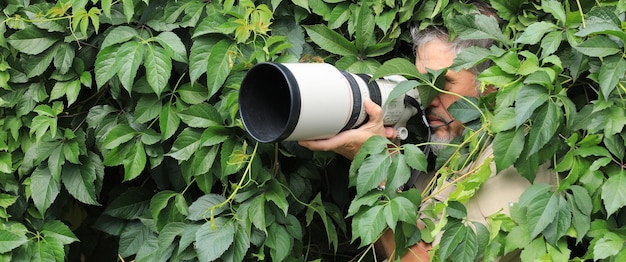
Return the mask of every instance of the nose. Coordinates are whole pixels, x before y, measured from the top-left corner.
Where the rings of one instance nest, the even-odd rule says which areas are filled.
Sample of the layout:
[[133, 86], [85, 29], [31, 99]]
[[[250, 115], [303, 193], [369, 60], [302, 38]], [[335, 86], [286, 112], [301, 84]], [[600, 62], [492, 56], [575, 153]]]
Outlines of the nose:
[[435, 108], [441, 106], [442, 103], [440, 98], [439, 95], [435, 97], [434, 97], [428, 106], [430, 108]]

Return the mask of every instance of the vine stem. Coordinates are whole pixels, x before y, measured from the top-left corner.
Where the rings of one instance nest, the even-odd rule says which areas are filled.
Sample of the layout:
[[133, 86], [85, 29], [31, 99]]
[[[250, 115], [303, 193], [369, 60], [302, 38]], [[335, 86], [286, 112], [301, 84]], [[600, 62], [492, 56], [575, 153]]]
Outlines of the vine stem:
[[244, 182], [251, 171], [251, 168], [253, 160], [256, 155], [256, 154], [258, 147], [259, 142], [256, 142], [254, 149], [246, 166], [246, 168], [242, 176], [237, 185], [233, 191], [228, 197], [227, 199], [220, 203], [206, 210], [204, 214], [205, 220], [206, 218], [206, 213], [210, 212], [210, 220], [212, 224], [212, 227], [214, 227], [214, 219], [213, 214], [214, 210], [215, 210], [222, 207], [228, 203], [230, 203], [234, 198], [244, 183]]

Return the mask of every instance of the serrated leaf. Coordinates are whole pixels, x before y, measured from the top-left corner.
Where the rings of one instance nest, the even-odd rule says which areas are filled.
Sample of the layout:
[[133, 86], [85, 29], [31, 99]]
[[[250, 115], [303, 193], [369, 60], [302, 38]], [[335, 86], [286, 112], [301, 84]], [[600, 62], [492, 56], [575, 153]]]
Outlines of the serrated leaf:
[[214, 45], [220, 41], [221, 38], [209, 37], [196, 38], [190, 50], [189, 65], [189, 73], [190, 81], [192, 85], [199, 79], [201, 75], [207, 72], [208, 64], [209, 66], [208, 59]]
[[200, 140], [201, 134], [193, 130], [194, 129], [187, 128], [180, 133], [174, 143], [170, 151], [167, 155], [176, 159], [180, 161], [188, 160], [191, 156], [197, 150], [200, 145], [201, 141]]
[[609, 100], [609, 97], [614, 89], [616, 88], [620, 80], [624, 77], [626, 70], [626, 60], [620, 55], [613, 55], [603, 60], [598, 77], [601, 92], [605, 100]]
[[390, 158], [385, 154], [378, 154], [365, 159], [358, 170], [358, 174], [356, 180], [357, 196], [362, 196], [369, 191], [379, 186], [382, 182], [386, 180], [386, 176], [388, 168], [391, 164]]
[[551, 102], [549, 102], [540, 107], [537, 113], [535, 121], [534, 119], [533, 127], [530, 131], [528, 138], [528, 144], [530, 148], [528, 155], [536, 153], [548, 143], [556, 133], [559, 127], [560, 122], [559, 121], [561, 112], [556, 104]]
[[147, 95], [142, 95], [136, 103], [135, 110], [135, 121], [138, 123], [145, 123], [159, 117], [159, 115], [162, 111], [162, 107], [161, 100], [158, 99], [157, 96], [146, 94]]
[[207, 87], [209, 91], [208, 98], [210, 98], [217, 93], [222, 86], [226, 80], [230, 72], [231, 68], [230, 64], [232, 60], [230, 53], [230, 49], [232, 48], [233, 44], [231, 40], [226, 40], [226, 39], [218, 42], [213, 46], [209, 55], [207, 62], [208, 62], [208, 66], [206, 71], [207, 75]]
[[77, 99], [81, 88], [81, 84], [80, 80], [76, 79], [76, 80], [65, 82], [56, 82], [51, 91], [50, 100], [54, 100], [60, 98], [65, 95], [67, 98], [67, 102], [68, 106], [72, 105]]
[[353, 239], [360, 238], [361, 240], [360, 247], [364, 246], [369, 244], [376, 240], [386, 227], [385, 217], [383, 214], [384, 210], [384, 206], [377, 205], [364, 210], [359, 212], [354, 216], [352, 225]]
[[467, 14], [469, 15], [462, 15], [451, 19], [449, 27], [463, 39], [467, 40], [472, 39], [493, 39], [504, 43], [508, 45], [510, 41], [506, 38], [505, 38], [500, 29], [498, 23], [494, 17], [482, 15]]
[[119, 243], [119, 255], [123, 257], [128, 257], [133, 255], [137, 253], [141, 247], [145, 242], [153, 234], [149, 228], [140, 222], [136, 221], [132, 221], [125, 226], [120, 236]]
[[167, 52], [168, 56], [174, 60], [180, 62], [187, 63], [187, 51], [185, 46], [178, 35], [172, 32], [161, 32], [155, 39]]
[[230, 247], [234, 240], [235, 232], [235, 228], [233, 223], [229, 222], [226, 218], [220, 217], [205, 223], [197, 230], [195, 239], [196, 243], [195, 247], [198, 257], [202, 261], [213, 261], [222, 256], [226, 250]]
[[467, 100], [463, 99], [459, 99], [451, 104], [448, 108], [448, 112], [451, 114], [454, 119], [459, 121], [464, 124], [480, 118], [481, 116], [481, 112], [477, 107], [478, 99], [474, 97], [467, 97], [466, 96]]
[[273, 261], [284, 261], [289, 254], [293, 248], [294, 241], [285, 228], [285, 227], [274, 222], [268, 229], [268, 234], [265, 240], [265, 244], [270, 248], [270, 254]]
[[125, 143], [129, 141], [139, 134], [134, 129], [126, 124], [119, 124], [110, 130], [106, 136], [103, 142], [102, 146], [106, 149], [112, 149], [117, 147], [121, 144]]
[[212, 216], [217, 216], [228, 209], [228, 205], [217, 206], [227, 201], [223, 196], [215, 194], [208, 194], [200, 197], [192, 203], [189, 207], [189, 213], [187, 219], [194, 221], [197, 221], [205, 219], [212, 219]]
[[280, 184], [277, 180], [271, 180], [266, 183], [267, 187], [265, 192], [265, 196], [267, 200], [273, 202], [281, 210], [282, 210], [284, 215], [288, 215], [287, 214], [289, 208], [289, 204], [287, 201], [286, 195]]
[[143, 61], [144, 55], [144, 44], [136, 41], [130, 41], [122, 44], [116, 54], [115, 63], [118, 63], [117, 69], [117, 75], [124, 88], [130, 93], [132, 90], [136, 75], [138, 71], [139, 67]]
[[160, 97], [163, 91], [168, 87], [168, 83], [170, 79], [172, 68], [172, 64], [171, 59], [163, 48], [153, 45], [149, 45], [147, 49], [145, 59], [144, 66], [146, 69], [146, 77], [148, 82], [152, 88], [155, 94]]
[[213, 126], [221, 126], [221, 117], [219, 113], [214, 107], [207, 103], [203, 103], [201, 104], [197, 104], [179, 112], [177, 115], [185, 123], [191, 127], [201, 128], [205, 128]]
[[519, 90], [516, 98], [515, 111], [515, 118], [516, 128], [519, 128], [533, 113], [539, 106], [543, 105], [547, 101], [549, 96], [546, 92], [546, 90], [544, 87], [536, 85], [527, 85], [529, 86], [524, 86]]
[[596, 35], [573, 47], [573, 48], [577, 50], [585, 55], [593, 57], [604, 57], [619, 53], [622, 49], [616, 42], [612, 40], [607, 36], [603, 35]]
[[31, 192], [37, 192], [36, 194], [32, 194], [33, 201], [36, 207], [40, 214], [44, 215], [49, 207], [50, 207], [57, 197], [59, 195], [61, 186], [59, 181], [55, 180], [50, 173], [49, 169], [41, 166], [39, 166], [33, 173], [31, 176], [31, 181], [30, 188]]
[[607, 217], [618, 211], [618, 210], [626, 205], [626, 174], [622, 168], [621, 171], [609, 177], [607, 181], [603, 184], [602, 189], [602, 199], [607, 213]]
[[558, 206], [558, 199], [556, 195], [549, 193], [544, 193], [534, 198], [532, 202], [528, 206], [527, 217], [529, 225], [530, 238], [533, 239], [543, 231], [555, 218], [559, 209]]
[[462, 223], [458, 222], [449, 222], [448, 226], [441, 237], [439, 254], [443, 262], [450, 256], [454, 254], [454, 250], [465, 240], [468, 233], [468, 228], [463, 225]]
[[307, 25], [303, 26], [308, 34], [312, 41], [323, 49], [331, 53], [343, 56], [358, 56], [358, 51], [355, 45], [343, 36], [324, 25]]
[[75, 56], [75, 49], [68, 44], [64, 43], [56, 46], [56, 51], [54, 57], [54, 65], [58, 71], [62, 74], [66, 74], [72, 66]]
[[177, 131], [180, 124], [180, 119], [178, 116], [176, 106], [175, 108], [169, 100], [162, 108], [159, 117], [159, 125], [162, 136], [162, 140], [169, 139]]
[[4, 229], [0, 229], [0, 253], [6, 253], [19, 247], [26, 243], [28, 240], [26, 236], [24, 235], [19, 235], [13, 232]]
[[515, 41], [517, 43], [529, 44], [533, 45], [538, 43], [542, 39], [545, 34], [553, 31], [559, 28], [552, 23], [543, 21], [534, 23], [530, 24], [523, 32]]
[[412, 168], [418, 171], [426, 171], [428, 164], [426, 156], [420, 148], [413, 144], [403, 144], [405, 159], [407, 164]]
[[63, 244], [66, 245], [79, 241], [75, 234], [72, 232], [68, 226], [59, 220], [54, 220], [50, 221], [47, 221], [43, 226], [41, 233], [46, 237], [54, 238], [58, 240]]
[[121, 47], [117, 45], [113, 45], [105, 48], [100, 49], [100, 50], [96, 56], [95, 67], [95, 74], [97, 87], [99, 88], [105, 85], [117, 72], [119, 70], [120, 64], [116, 62], [117, 53], [120, 48]]
[[520, 129], [514, 130], [510, 130], [502, 132], [496, 134], [494, 139], [493, 146], [495, 163], [497, 168], [497, 173], [509, 167], [514, 164], [519, 157], [524, 147], [524, 129]]
[[[101, 47], [103, 49], [112, 45], [123, 43], [129, 41], [135, 37], [139, 37], [139, 34], [137, 30], [131, 27], [127, 26], [115, 26], [112, 30], [108, 32], [103, 41]], [[105, 4], [103, 1], [103, 7]]]
[[626, 242], [626, 239], [614, 233], [610, 232], [600, 238], [593, 246], [593, 252], [594, 260], [601, 260], [618, 254], [624, 247], [624, 242]]
[[124, 181], [129, 181], [137, 177], [142, 173], [146, 166], [147, 159], [144, 146], [141, 140], [136, 140], [133, 144], [130, 150], [126, 156], [123, 161], [124, 169]]
[[61, 181], [70, 194], [75, 198], [85, 204], [98, 205], [95, 187], [96, 174], [90, 162], [88, 162], [83, 165], [78, 165], [67, 163], [63, 166], [63, 171], [61, 175]]
[[38, 29], [33, 26], [29, 26], [25, 28], [17, 31], [8, 37], [6, 39], [8, 43], [16, 49], [23, 53], [32, 55], [36, 55], [41, 53], [51, 47], [55, 43], [60, 39], [52, 37], [55, 35], [45, 33]]
[[113, 217], [129, 220], [135, 219], [143, 215], [145, 211], [149, 209], [149, 204], [153, 193], [146, 189], [139, 187], [133, 187], [135, 188], [130, 188], [122, 193], [110, 202], [106, 207], [104, 213]]

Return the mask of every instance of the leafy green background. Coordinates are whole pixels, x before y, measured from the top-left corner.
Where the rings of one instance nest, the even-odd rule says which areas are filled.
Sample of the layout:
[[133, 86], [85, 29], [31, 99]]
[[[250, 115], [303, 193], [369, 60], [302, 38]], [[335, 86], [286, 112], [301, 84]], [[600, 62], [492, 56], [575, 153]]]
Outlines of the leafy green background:
[[[439, 229], [447, 230], [434, 254], [439, 260], [470, 261], [480, 257], [487, 260], [518, 249], [523, 260], [626, 260], [626, 148], [625, 27], [626, 1], [558, 1], [490, 0], [503, 22], [484, 16], [474, 16], [471, 6], [448, 0], [403, 0], [349, 1], [337, 0], [203, 1], [197, 0], [87, 1], [0, 0], [0, 32], [0, 261], [196, 261], [272, 260], [277, 261], [373, 259], [374, 243], [387, 226], [395, 231], [399, 254], [420, 239], [429, 240]], [[307, 151], [293, 143], [258, 144], [244, 133], [238, 114], [238, 87], [247, 69], [259, 62], [328, 62], [345, 71], [378, 75], [401, 74], [416, 81], [410, 83], [422, 92], [422, 103], [435, 95], [442, 71], [416, 74], [408, 29], [412, 25], [445, 25], [455, 38], [492, 38], [498, 43], [490, 49], [470, 48], [459, 54], [451, 71], [489, 60], [494, 64], [478, 76], [482, 83], [500, 90], [479, 100], [463, 98], [449, 110], [468, 125], [464, 136], [436, 159], [442, 176], [455, 177], [484, 147], [484, 142], [493, 140], [497, 171], [512, 165], [530, 180], [540, 165], [549, 160], [562, 179], [555, 189], [538, 183], [527, 190], [512, 210], [512, 216], [493, 215], [489, 227], [467, 224], [464, 203], [491, 173], [485, 162], [459, 183], [449, 202], [424, 206], [424, 214], [445, 215], [440, 223], [424, 219], [425, 229], [416, 229], [417, 209], [432, 196], [412, 190], [397, 193], [392, 187], [406, 182], [410, 168], [425, 170], [424, 140], [418, 138], [396, 148], [385, 139], [371, 139], [351, 164], [331, 153]], [[374, 190], [382, 180], [391, 185], [384, 191]]]

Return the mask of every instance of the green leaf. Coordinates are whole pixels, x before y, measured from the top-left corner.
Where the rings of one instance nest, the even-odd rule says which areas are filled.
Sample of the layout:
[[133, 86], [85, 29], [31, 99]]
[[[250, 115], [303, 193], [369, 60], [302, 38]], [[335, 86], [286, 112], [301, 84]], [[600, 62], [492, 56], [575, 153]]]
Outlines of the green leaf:
[[509, 130], [516, 126], [515, 119], [515, 108], [511, 107], [506, 107], [496, 112], [494, 116], [493, 121], [491, 121], [491, 128], [493, 132], [497, 133]]
[[33, 173], [31, 176], [31, 180], [30, 187], [31, 192], [37, 192], [31, 195], [36, 208], [43, 216], [52, 204], [55, 200], [59, 194], [61, 188], [60, 181], [55, 180], [50, 173], [49, 169], [45, 167], [39, 166]]
[[623, 168], [621, 171], [609, 177], [607, 181], [603, 184], [602, 189], [602, 199], [607, 213], [607, 217], [618, 211], [618, 210], [626, 205], [626, 173]]
[[495, 18], [490, 16], [469, 14], [467, 15], [462, 15], [451, 19], [449, 27], [463, 39], [465, 40], [476, 39], [491, 39], [499, 41], [508, 45], [510, 41], [503, 35]]
[[116, 26], [107, 33], [101, 45], [101, 49], [117, 44], [123, 43], [128, 41], [136, 37], [139, 37], [139, 34], [136, 29], [128, 26]]
[[353, 240], [357, 238], [361, 238], [360, 248], [374, 242], [383, 231], [385, 229], [386, 225], [384, 213], [384, 206], [377, 205], [367, 209], [364, 211], [360, 211], [354, 216], [352, 224]]
[[382, 78], [386, 76], [396, 75], [400, 75], [410, 79], [415, 78], [426, 81], [425, 77], [418, 71], [415, 65], [410, 61], [404, 58], [393, 58], [383, 63], [376, 71], [372, 76], [373, 79], [377, 79]]
[[147, 161], [147, 159], [144, 146], [141, 140], [135, 140], [130, 150], [126, 156], [123, 161], [124, 169], [124, 181], [129, 181], [137, 177], [142, 173], [145, 168]]
[[612, 55], [617, 53], [622, 50], [620, 46], [615, 42], [608, 37], [603, 35], [597, 35], [589, 38], [583, 42], [573, 47], [574, 48], [585, 55], [593, 57], [604, 57]]
[[7, 42], [16, 49], [23, 53], [32, 55], [36, 55], [41, 53], [46, 50], [59, 40], [59, 38], [53, 38], [54, 35], [43, 32], [33, 26], [29, 26], [25, 28], [14, 33], [6, 38]]
[[404, 152], [406, 163], [412, 168], [416, 170], [426, 172], [428, 164], [426, 156], [422, 150], [414, 144], [404, 144], [402, 147], [404, 148]]
[[187, 160], [190, 158], [199, 147], [201, 142], [200, 140], [201, 134], [194, 130], [189, 128], [186, 128], [178, 135], [169, 153], [165, 154], [180, 161]]
[[75, 56], [75, 49], [68, 44], [64, 43], [56, 46], [56, 51], [54, 57], [54, 65], [61, 74], [66, 74], [72, 66]]
[[382, 182], [386, 180], [387, 172], [388, 169], [391, 164], [391, 159], [385, 154], [377, 154], [365, 159], [358, 170], [358, 175], [356, 181], [357, 196], [362, 196], [366, 193], [372, 189], [377, 188]]
[[233, 44], [231, 40], [226, 40], [226, 39], [218, 42], [213, 46], [211, 50], [207, 60], [208, 64], [206, 72], [207, 74], [207, 87], [209, 91], [207, 98], [210, 98], [217, 93], [224, 83], [229, 74], [231, 69], [230, 62], [231, 60], [230, 49], [233, 48]]
[[180, 119], [177, 113], [177, 109], [172, 104], [169, 100], [162, 108], [159, 117], [159, 126], [162, 136], [162, 140], [168, 139], [177, 132], [180, 123]]
[[135, 121], [138, 123], [145, 123], [159, 117], [159, 115], [162, 111], [162, 107], [161, 100], [160, 101], [156, 95], [146, 94], [139, 97], [139, 99], [136, 103], [135, 110]]
[[451, 104], [448, 108], [448, 112], [451, 114], [454, 119], [459, 121], [465, 124], [477, 119], [481, 118], [481, 113], [477, 107], [478, 102], [477, 98], [473, 97], [467, 97], [466, 96], [467, 100], [463, 99], [459, 99]]
[[222, 39], [214, 37], [203, 37], [199, 38], [196, 38], [192, 46], [190, 51], [189, 64], [189, 73], [190, 81], [192, 85], [199, 79], [201, 75], [207, 72], [208, 64], [209, 66], [208, 60], [214, 45], [218, 43]]
[[102, 146], [106, 149], [112, 149], [117, 147], [120, 145], [129, 141], [138, 135], [138, 132], [133, 129], [133, 128], [126, 124], [120, 124], [111, 129], [104, 139]]
[[626, 70], [626, 59], [623, 58], [622, 55], [612, 55], [603, 60], [598, 77], [601, 92], [605, 100], [609, 100], [609, 97], [612, 92], [617, 86], [620, 80], [624, 77]]
[[116, 59], [118, 51], [121, 47], [117, 45], [113, 45], [102, 49], [97, 53], [95, 64], [95, 71], [96, 83], [99, 88], [103, 86], [118, 72], [121, 63], [117, 63]]
[[70, 229], [68, 226], [59, 220], [51, 220], [53, 221], [48, 221], [44, 224], [41, 232], [45, 237], [54, 238], [60, 241], [63, 245], [67, 245], [80, 240], [76, 236]]
[[228, 209], [228, 205], [220, 205], [227, 201], [223, 196], [215, 194], [208, 194], [200, 197], [192, 203], [189, 207], [189, 213], [187, 219], [194, 221], [204, 220], [211, 219], [215, 216], [217, 216]]
[[103, 213], [114, 217], [128, 220], [132, 220], [137, 218], [143, 215], [145, 211], [149, 209], [149, 204], [153, 193], [148, 190], [144, 188], [138, 187], [131, 187], [112, 200], [106, 207], [105, 211]]
[[456, 221], [452, 222], [448, 222], [448, 226], [445, 230], [441, 238], [440, 244], [439, 255], [442, 261], [444, 261], [450, 256], [454, 254], [454, 250], [465, 240], [467, 240], [466, 237], [468, 234], [468, 228], [461, 223]]
[[524, 129], [521, 128], [516, 130], [510, 130], [502, 132], [496, 133], [493, 144], [493, 146], [495, 161], [498, 173], [514, 164], [519, 157], [523, 149], [524, 145]]
[[289, 207], [289, 203], [287, 201], [286, 195], [280, 183], [276, 180], [271, 180], [266, 183], [267, 187], [265, 192], [265, 196], [267, 200], [273, 202], [278, 208], [282, 210], [284, 215], [287, 215]]
[[67, 163], [63, 167], [63, 171], [61, 175], [61, 179], [65, 187], [72, 196], [83, 203], [93, 205], [100, 205], [97, 201], [94, 182], [96, 179], [95, 169], [88, 163], [84, 165], [78, 165]]
[[180, 119], [185, 123], [191, 127], [202, 128], [206, 128], [214, 126], [222, 126], [221, 121], [222, 123], [221, 117], [219, 113], [214, 107], [207, 103], [193, 105], [186, 109], [181, 111], [177, 114]]
[[[545, 1], [545, 0], [541, 2], [541, 8], [542, 8], [548, 13], [552, 14], [556, 19], [558, 21], [562, 23], [566, 23], [566, 16], [565, 11], [561, 2], [559, 1], [549, 0]], [[526, 31], [530, 30], [527, 27]]]
[[285, 227], [274, 222], [268, 229], [268, 233], [264, 243], [270, 248], [270, 253], [273, 261], [284, 261], [289, 254], [293, 248], [294, 241], [285, 228]]
[[225, 262], [230, 262], [243, 261], [249, 248], [251, 243], [249, 235], [245, 227], [242, 223], [235, 224], [235, 233], [234, 242], [230, 248], [226, 251], [222, 257]]
[[130, 41], [122, 44], [116, 54], [115, 63], [118, 63], [117, 69], [117, 75], [124, 88], [130, 93], [132, 90], [136, 75], [138, 71], [139, 67], [143, 61], [144, 55], [144, 44], [137, 41]]
[[545, 34], [553, 31], [559, 28], [552, 23], [543, 21], [540, 22], [537, 22], [529, 25], [523, 32], [521, 36], [514, 41], [517, 43], [529, 44], [533, 45], [538, 43], [542, 39]]
[[516, 128], [519, 128], [533, 113], [537, 108], [547, 102], [549, 96], [546, 92], [546, 90], [544, 87], [537, 85], [529, 85], [521, 88], [518, 92], [515, 104], [515, 116]]
[[593, 252], [594, 260], [601, 260], [618, 254], [624, 247], [624, 242], [626, 242], [626, 239], [612, 232], [609, 232], [599, 239], [593, 246]]
[[561, 112], [558, 106], [555, 103], [549, 102], [538, 109], [535, 121], [533, 124], [533, 127], [530, 131], [528, 138], [528, 144], [530, 148], [528, 155], [534, 154], [544, 147], [552, 138], [556, 133], [559, 127], [560, 121]]
[[336, 29], [343, 25], [350, 18], [351, 14], [350, 4], [346, 2], [342, 2], [334, 6], [328, 19], [328, 28], [332, 29]]
[[338, 33], [330, 29], [324, 25], [306, 25], [302, 27], [304, 27], [307, 33], [311, 38], [312, 41], [323, 49], [331, 53], [343, 56], [358, 56], [358, 50], [356, 46], [348, 40]]
[[68, 106], [72, 105], [77, 99], [81, 88], [81, 84], [80, 80], [76, 79], [76, 80], [65, 82], [56, 82], [52, 89], [50, 96], [50, 100], [54, 100], [59, 98], [65, 95], [67, 98], [67, 102]]
[[160, 97], [163, 91], [168, 87], [168, 83], [170, 79], [172, 68], [172, 63], [170, 58], [164, 49], [160, 47], [152, 45], [148, 45], [145, 58], [144, 66], [146, 69], [146, 77], [155, 94]]
[[129, 23], [134, 15], [135, 8], [133, 0], [122, 0], [123, 7], [123, 11], [126, 18], [126, 22]]
[[355, 45], [358, 50], [364, 50], [368, 46], [375, 42], [374, 34], [375, 30], [375, 25], [374, 14], [370, 10], [370, 5], [364, 2], [359, 4], [359, 8], [354, 11], [357, 11], [353, 23], [356, 29], [354, 34], [355, 40]]
[[229, 222], [226, 218], [218, 217], [212, 221], [204, 223], [197, 231], [195, 240], [196, 242], [195, 247], [198, 257], [202, 261], [213, 261], [219, 258], [233, 243], [235, 234], [235, 228], [233, 223]]
[[527, 212], [530, 236], [532, 240], [543, 231], [550, 223], [554, 221], [557, 215], [559, 209], [558, 204], [558, 197], [554, 194], [548, 193], [544, 193], [534, 198], [532, 202], [528, 206], [528, 210]]
[[146, 240], [150, 238], [153, 233], [151, 231], [148, 227], [137, 221], [130, 221], [124, 228], [120, 236], [119, 243], [119, 248], [118, 252], [121, 257], [128, 257], [133, 255], [137, 253], [141, 247], [145, 244]]
[[172, 58], [173, 60], [184, 63], [187, 63], [187, 51], [185, 46], [178, 35], [172, 32], [163, 32], [158, 35], [155, 39], [166, 51], [168, 56]]
[[0, 229], [0, 253], [6, 253], [19, 247], [25, 244], [28, 240], [26, 236], [24, 235], [19, 235], [13, 232], [4, 229]]

